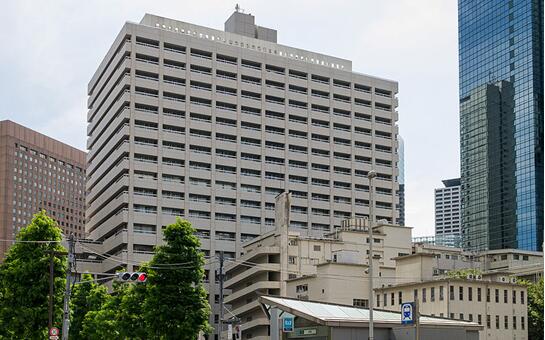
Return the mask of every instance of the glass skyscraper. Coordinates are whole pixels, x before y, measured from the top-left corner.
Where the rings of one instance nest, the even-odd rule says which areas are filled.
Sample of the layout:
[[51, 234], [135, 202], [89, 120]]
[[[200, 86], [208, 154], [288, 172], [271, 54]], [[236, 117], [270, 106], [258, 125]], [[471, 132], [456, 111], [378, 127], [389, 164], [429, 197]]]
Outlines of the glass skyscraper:
[[543, 35], [543, 0], [459, 0], [459, 5], [460, 119], [462, 222], [463, 247], [470, 250], [513, 248], [529, 250], [542, 250], [543, 246]]

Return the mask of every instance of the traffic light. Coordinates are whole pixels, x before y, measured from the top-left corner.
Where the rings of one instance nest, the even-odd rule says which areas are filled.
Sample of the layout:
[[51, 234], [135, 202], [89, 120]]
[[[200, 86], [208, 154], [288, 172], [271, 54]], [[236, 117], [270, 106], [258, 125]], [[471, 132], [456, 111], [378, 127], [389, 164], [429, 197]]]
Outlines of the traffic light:
[[146, 283], [147, 279], [147, 273], [143, 272], [119, 272], [121, 273], [117, 273], [117, 280], [123, 282]]

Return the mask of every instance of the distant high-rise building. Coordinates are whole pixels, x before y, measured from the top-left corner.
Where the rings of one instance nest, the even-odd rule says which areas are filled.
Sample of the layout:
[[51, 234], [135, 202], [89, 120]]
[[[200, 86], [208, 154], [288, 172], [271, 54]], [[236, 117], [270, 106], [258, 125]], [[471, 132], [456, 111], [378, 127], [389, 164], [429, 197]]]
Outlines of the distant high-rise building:
[[460, 189], [460, 178], [443, 180], [444, 187], [435, 189], [435, 235], [438, 236], [454, 235], [459, 236], [461, 232], [460, 213], [461, 208]]
[[[85, 237], [84, 224], [85, 172], [85, 152], [79, 150], [42, 134], [8, 120], [0, 121], [0, 237], [4, 240], [11, 240], [15, 238], [19, 230], [30, 222], [34, 214], [44, 208], [49, 216], [56, 220], [66, 235], [73, 233], [77, 238]], [[1, 241], [0, 246], [0, 256], [1, 258], [12, 243]]]
[[470, 250], [480, 250], [510, 248], [530, 250], [542, 250], [543, 240], [543, 146], [543, 0], [504, 1], [488, 0], [459, 0], [460, 119], [462, 222], [463, 248]]
[[[276, 31], [255, 25], [254, 16], [236, 11], [226, 23], [224, 31], [148, 14], [138, 23], [126, 22], [89, 84], [87, 196], [87, 229], [92, 239], [103, 242], [104, 252], [116, 256], [103, 261], [101, 272], [114, 272], [123, 266], [131, 267], [152, 257], [154, 246], [162, 241], [162, 227], [174, 222], [177, 215], [188, 219], [198, 231], [205, 254], [211, 258], [205, 269], [211, 304], [217, 314], [215, 274], [218, 265], [214, 258], [221, 250], [230, 262], [243, 251], [242, 244], [274, 228], [275, 196], [288, 190], [293, 195], [291, 226], [307, 235], [322, 234], [348, 217], [366, 217], [369, 213], [368, 171], [376, 168], [376, 218], [395, 223], [397, 216], [397, 86], [396, 82], [353, 72], [351, 61], [276, 43]], [[266, 289], [258, 292], [275, 294], [275, 289]]]
[[399, 215], [398, 219], [397, 224], [403, 226], [405, 225], [405, 192], [404, 188], [405, 180], [405, 173], [404, 150], [404, 139], [398, 134], [398, 156], [399, 154], [398, 170], [399, 174], [398, 179], [399, 183], [398, 198], [399, 202], [398, 207]]

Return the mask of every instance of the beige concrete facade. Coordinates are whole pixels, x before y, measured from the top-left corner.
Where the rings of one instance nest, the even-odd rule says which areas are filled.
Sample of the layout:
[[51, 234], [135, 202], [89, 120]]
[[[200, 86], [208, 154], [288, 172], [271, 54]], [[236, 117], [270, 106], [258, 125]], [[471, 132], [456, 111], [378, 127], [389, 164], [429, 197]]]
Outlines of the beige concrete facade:
[[[84, 226], [85, 222], [84, 210], [85, 188], [85, 152], [11, 121], [5, 120], [0, 122], [0, 238], [4, 240], [13, 240], [20, 229], [30, 223], [33, 215], [43, 208], [49, 216], [56, 220], [65, 235], [74, 234], [78, 239], [85, 236]], [[11, 243], [3, 241], [0, 244], [0, 259], [4, 256]]]
[[375, 289], [376, 294], [375, 307], [399, 312], [401, 302], [412, 302], [418, 299], [420, 313], [424, 315], [477, 322], [485, 327], [480, 333], [480, 340], [527, 340], [527, 291], [525, 286], [497, 281], [450, 279], [440, 279], [423, 282], [410, 283]]
[[[224, 286], [232, 292], [224, 301], [231, 306], [232, 312], [242, 320], [243, 338], [267, 339], [268, 320], [262, 311], [257, 300], [259, 295], [273, 295], [362, 306], [368, 301], [367, 253], [368, 249], [366, 220], [359, 219], [345, 221], [342, 227], [322, 237], [309, 237], [297, 231], [288, 231], [286, 224], [280, 223], [277, 229], [244, 245], [244, 254], [225, 267], [229, 278]], [[375, 285], [384, 286], [394, 283], [395, 262], [391, 258], [410, 253], [411, 228], [382, 224], [374, 228], [374, 262], [376, 277]]]
[[423, 281], [443, 276], [449, 271], [469, 268], [479, 270], [483, 275], [494, 276], [514, 276], [521, 279], [536, 281], [543, 277], [544, 263], [542, 252], [538, 252], [514, 249], [491, 250], [478, 253], [474, 252], [466, 252], [459, 248], [450, 247], [419, 243], [413, 243], [412, 252], [412, 257], [401, 257], [395, 259], [398, 264], [396, 268], [397, 283]]
[[[299, 230], [302, 235], [320, 235], [350, 217], [364, 217], [369, 214], [367, 172], [373, 168], [377, 171], [377, 218], [395, 223], [397, 198], [397, 82], [352, 72], [352, 61], [275, 43], [276, 32], [259, 26], [257, 36], [251, 36], [252, 29], [236, 30], [238, 18], [248, 16], [239, 12], [229, 23], [227, 32], [148, 14], [138, 23], [126, 22], [88, 84], [88, 133], [87, 230], [92, 238], [103, 245], [101, 251], [87, 251], [90, 257], [95, 252], [108, 255], [103, 264], [91, 264], [102, 272], [113, 272], [122, 267], [137, 266], [140, 260], [150, 259], [154, 245], [162, 243], [161, 227], [174, 222], [176, 215], [186, 218], [197, 228], [205, 254], [213, 259], [218, 251], [224, 251], [226, 257], [233, 259], [243, 251], [242, 243], [274, 229], [274, 197], [285, 190], [293, 193], [290, 227]], [[217, 262], [207, 266], [210, 302], [213, 306], [219, 288], [213, 283]]]

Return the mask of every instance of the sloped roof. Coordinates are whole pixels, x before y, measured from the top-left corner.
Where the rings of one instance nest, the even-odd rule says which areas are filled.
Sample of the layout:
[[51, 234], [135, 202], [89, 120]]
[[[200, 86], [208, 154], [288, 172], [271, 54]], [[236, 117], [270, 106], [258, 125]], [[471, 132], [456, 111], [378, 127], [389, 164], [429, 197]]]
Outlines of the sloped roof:
[[[294, 315], [314, 322], [318, 324], [329, 326], [368, 327], [369, 315], [369, 310], [350, 306], [307, 301], [288, 298], [267, 296], [260, 296], [259, 301], [267, 310], [272, 306]], [[462, 327], [467, 329], [480, 330], [484, 327], [476, 323], [445, 318], [440, 318], [420, 316], [420, 325], [430, 327]], [[381, 310], [374, 310], [373, 315], [374, 327], [387, 328], [394, 326], [400, 326], [401, 315], [399, 313]]]

